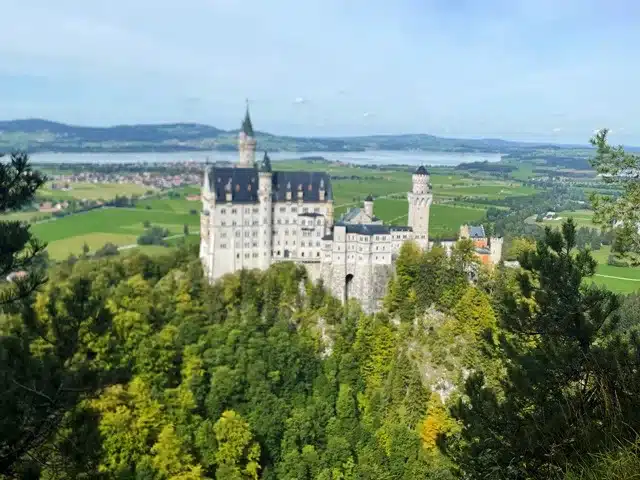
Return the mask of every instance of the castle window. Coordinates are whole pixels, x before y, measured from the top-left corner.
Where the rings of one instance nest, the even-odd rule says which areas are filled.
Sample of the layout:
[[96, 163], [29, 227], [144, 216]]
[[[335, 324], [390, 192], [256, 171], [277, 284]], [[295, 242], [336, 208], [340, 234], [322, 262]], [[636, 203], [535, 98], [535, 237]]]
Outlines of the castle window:
[[226, 226], [226, 222], [224, 221], [219, 222], [221, 223], [221, 226]]
[[286, 207], [280, 207], [279, 211], [281, 212], [285, 212], [286, 211]]
[[231, 211], [232, 214], [236, 214], [237, 213], [237, 209], [235, 208], [234, 207]]
[[317, 213], [319, 213], [320, 212], [320, 208], [318, 207], [316, 208], [314, 208], [314, 212]]
[[245, 255], [244, 255], [247, 260], [249, 257], [249, 253], [245, 253]]
[[309, 184], [308, 187], [308, 191], [312, 191], [312, 184]]
[[226, 232], [222, 232], [221, 234], [221, 238], [225, 238], [227, 237], [227, 233]]
[[253, 208], [253, 213], [256, 214], [254, 213], [259, 213], [259, 209], [257, 208]]
[[241, 234], [240, 230], [236, 230], [235, 235], [236, 237], [240, 237], [241, 235]]
[[310, 210], [306, 207], [303, 208], [303, 213], [308, 213], [308, 210]]
[[225, 213], [226, 215], [226, 209], [224, 208], [223, 207], [220, 211], [220, 213], [224, 215]]
[[240, 191], [240, 186], [238, 183], [235, 188], [235, 191], [238, 192]]
[[249, 214], [251, 213], [251, 209], [249, 208], [245, 208], [245, 214]]
[[297, 207], [293, 206], [291, 208], [291, 212], [294, 213], [298, 212], [297, 211]]
[[247, 187], [247, 189], [250, 193], [252, 187], [251, 187], [250, 183]]
[[220, 248], [222, 249], [226, 249], [227, 247], [227, 245], [225, 244], [220, 244]]
[[236, 258], [239, 259], [240, 258], [240, 254], [238, 254], [240, 253], [236, 254]]
[[301, 256], [304, 257], [304, 252], [301, 252]]
[[232, 225], [235, 226], [237, 225], [237, 223], [234, 219], [234, 221], [232, 221]]
[[320, 252], [317, 252], [316, 256], [319, 257], [320, 257]]

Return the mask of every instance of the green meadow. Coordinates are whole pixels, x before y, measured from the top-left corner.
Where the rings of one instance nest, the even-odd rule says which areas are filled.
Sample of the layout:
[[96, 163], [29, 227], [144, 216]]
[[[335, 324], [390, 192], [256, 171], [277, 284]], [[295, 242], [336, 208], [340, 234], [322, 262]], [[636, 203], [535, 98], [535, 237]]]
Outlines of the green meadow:
[[38, 198], [49, 198], [57, 200], [85, 199], [90, 200], [107, 200], [115, 198], [117, 195], [122, 196], [141, 195], [148, 191], [153, 189], [150, 187], [134, 184], [130, 184], [124, 183], [120, 184], [96, 183], [70, 183], [70, 190], [65, 191], [57, 189], [52, 191], [50, 181], [45, 186], [38, 191]]
[[65, 259], [69, 254], [77, 254], [81, 252], [82, 245], [86, 242], [93, 251], [108, 242], [121, 246], [134, 244], [137, 238], [144, 230], [144, 222], [148, 220], [152, 225], [167, 228], [172, 236], [182, 234], [185, 223], [189, 228], [191, 232], [197, 232], [199, 228], [199, 215], [193, 215], [185, 211], [177, 212], [139, 208], [106, 208], [68, 216], [45, 223], [34, 224], [31, 229], [35, 236], [49, 243], [48, 250], [52, 259]]

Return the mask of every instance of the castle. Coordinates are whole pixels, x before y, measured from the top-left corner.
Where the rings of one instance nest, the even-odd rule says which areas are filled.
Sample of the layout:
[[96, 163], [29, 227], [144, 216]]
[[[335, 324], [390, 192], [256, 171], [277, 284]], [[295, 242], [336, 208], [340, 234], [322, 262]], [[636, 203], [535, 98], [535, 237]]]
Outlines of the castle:
[[[412, 187], [408, 195], [408, 226], [385, 225], [374, 214], [374, 199], [368, 195], [362, 208], [351, 209], [337, 221], [334, 220], [334, 204], [331, 180], [328, 174], [320, 172], [273, 171], [267, 152], [258, 166], [255, 160], [257, 144], [247, 106], [239, 137], [239, 161], [236, 167], [207, 167], [202, 186], [202, 200], [200, 256], [205, 274], [210, 281], [241, 269], [266, 269], [274, 262], [291, 261], [305, 265], [311, 279], [323, 281], [333, 295], [344, 300], [356, 298], [366, 312], [378, 311], [394, 266], [395, 258], [404, 242], [411, 240], [426, 250], [435, 244], [429, 240], [429, 218], [433, 195], [428, 171], [421, 165], [412, 176]], [[501, 260], [502, 238], [486, 238], [483, 228], [462, 225], [459, 238], [471, 238], [483, 263], [494, 264]], [[448, 239], [437, 242], [449, 253], [457, 239]]]

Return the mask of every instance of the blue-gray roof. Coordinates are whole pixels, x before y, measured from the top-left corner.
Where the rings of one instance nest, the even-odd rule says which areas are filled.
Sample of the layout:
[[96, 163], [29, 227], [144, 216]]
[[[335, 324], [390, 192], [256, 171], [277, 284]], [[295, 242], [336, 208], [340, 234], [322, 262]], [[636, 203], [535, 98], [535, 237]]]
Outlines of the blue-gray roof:
[[[362, 209], [358, 207], [354, 207], [350, 209], [344, 214], [343, 214], [339, 221], [340, 222], [342, 222], [347, 223], [352, 221], [362, 210]], [[377, 221], [380, 219], [374, 215], [371, 220], [373, 221]]]
[[[323, 172], [285, 172], [272, 172], [272, 200], [277, 203], [286, 201], [286, 192], [291, 190], [291, 200], [296, 201], [298, 197], [298, 191], [302, 191], [304, 202], [319, 202], [332, 200], [332, 190], [330, 176]], [[237, 203], [258, 203], [258, 168], [217, 167], [210, 170], [209, 177], [209, 183], [211, 188], [215, 193], [216, 202], [225, 202], [226, 191], [230, 190], [232, 194], [232, 202]], [[325, 191], [324, 200], [320, 200], [319, 192], [322, 185]]]
[[470, 226], [469, 231], [470, 237], [473, 238], [485, 238], [485, 233], [483, 225], [479, 225], [481, 226]]
[[350, 224], [338, 223], [335, 225], [346, 227], [346, 233], [350, 234], [351, 233], [363, 235], [383, 235], [398, 231], [412, 231], [412, 228], [407, 226], [396, 226], [373, 224]]

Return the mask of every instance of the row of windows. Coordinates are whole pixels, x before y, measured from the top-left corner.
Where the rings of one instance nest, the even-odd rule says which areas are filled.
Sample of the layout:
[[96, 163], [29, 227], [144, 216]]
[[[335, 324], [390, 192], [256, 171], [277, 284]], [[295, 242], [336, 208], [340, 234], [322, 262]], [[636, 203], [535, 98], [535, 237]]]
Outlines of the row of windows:
[[[245, 208], [244, 211], [245, 214], [258, 213], [260, 209], [253, 207], [255, 208]], [[236, 214], [238, 213], [238, 209], [236, 208], [232, 208], [231, 210], [231, 214]], [[219, 209], [221, 214], [226, 214], [226, 208]]]
[[[259, 209], [256, 207], [250, 208], [252, 207], [244, 207], [244, 213], [247, 214], [255, 213], [259, 213]], [[297, 213], [299, 207], [295, 206], [290, 206], [290, 213]], [[302, 207], [302, 213], [310, 213], [310, 207]], [[230, 211], [231, 214], [237, 214], [239, 209], [237, 208], [231, 208]], [[281, 206], [283, 207], [279, 207], [279, 211], [282, 213], [286, 213], [287, 207]], [[221, 208], [219, 212], [223, 215], [227, 213], [227, 208]], [[319, 213], [321, 208], [317, 207], [313, 209], [313, 213]], [[272, 210], [275, 211], [275, 206]]]
[[[300, 224], [300, 225], [307, 226], [312, 226], [314, 225], [314, 221], [310, 219], [310, 220], [301, 219]], [[282, 218], [278, 218], [276, 221], [277, 224], [288, 224], [290, 223], [290, 219], [288, 218], [284, 218], [284, 222]], [[321, 226], [323, 223], [321, 219], [319, 219], [315, 222], [317, 226]], [[297, 220], [295, 218], [291, 220], [291, 224], [297, 224]]]

